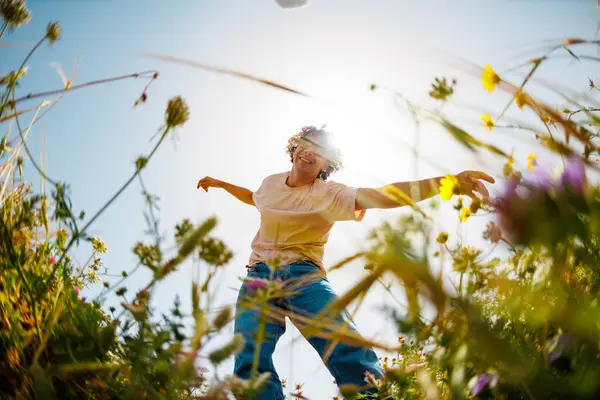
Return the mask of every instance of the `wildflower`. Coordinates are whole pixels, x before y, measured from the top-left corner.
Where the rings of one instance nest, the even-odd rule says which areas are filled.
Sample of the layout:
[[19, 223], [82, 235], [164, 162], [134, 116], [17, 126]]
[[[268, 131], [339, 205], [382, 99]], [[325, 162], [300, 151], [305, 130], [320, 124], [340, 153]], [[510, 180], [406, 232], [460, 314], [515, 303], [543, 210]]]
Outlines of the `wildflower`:
[[49, 260], [51, 265], [53, 265], [57, 263], [57, 260], [55, 255], [51, 255], [50, 259]]
[[82, 290], [78, 287], [75, 287], [74, 289], [75, 293], [79, 296], [81, 291]]
[[281, 379], [281, 383], [283, 388], [286, 388], [287, 386], [287, 380], [285, 379]]
[[488, 240], [494, 244], [499, 242], [502, 238], [502, 232], [500, 228], [492, 221], [491, 221], [487, 224], [486, 229], [483, 234], [483, 238], [484, 240]]
[[485, 90], [489, 92], [493, 92], [495, 85], [501, 81], [500, 77], [496, 74], [492, 67], [489, 64], [484, 66], [482, 74], [482, 82]]
[[266, 289], [267, 287], [267, 281], [263, 279], [255, 279], [248, 281], [246, 284], [247, 289], [251, 292], [253, 292], [257, 291], [261, 289]]
[[528, 163], [528, 167], [527, 165], [528, 170], [530, 170], [534, 169], [534, 166], [537, 165], [537, 157], [535, 154], [531, 153], [530, 153], [527, 159]]
[[527, 104], [527, 97], [525, 93], [523, 91], [519, 90], [515, 95], [515, 102], [517, 106], [520, 110], [522, 110], [524, 105]]
[[198, 254], [199, 258], [211, 265], [222, 266], [229, 262], [232, 257], [233, 257], [233, 253], [226, 247], [225, 243], [220, 240], [209, 237], [202, 239], [200, 243], [200, 248]]
[[[444, 232], [441, 232], [437, 237], [436, 239], [437, 243], [444, 244], [447, 242], [449, 236], [448, 233]], [[398, 339], [403, 339], [402, 337]]]
[[460, 212], [460, 218], [461, 222], [466, 222], [468, 218], [472, 215], [471, 211], [469, 207], [463, 207]]
[[484, 373], [478, 377], [473, 387], [470, 392], [471, 396], [475, 396], [481, 393], [486, 387], [493, 388], [497, 385], [499, 379], [497, 375], [490, 374], [488, 373]]
[[107, 249], [103, 241], [96, 237], [93, 237], [91, 240], [93, 250], [101, 254], [107, 253]]
[[586, 178], [585, 173], [585, 166], [583, 162], [579, 157], [573, 156], [568, 161], [560, 178], [560, 185], [564, 187], [569, 187], [578, 193], [582, 192], [584, 188]]
[[31, 17], [31, 12], [27, 8], [24, 0], [0, 0], [0, 15], [5, 22], [12, 28], [18, 27], [28, 23]]
[[485, 123], [483, 125], [486, 127], [489, 132], [491, 132], [493, 127], [495, 126], [495, 124], [492, 119], [489, 113], [485, 113], [481, 116], [481, 120]]
[[513, 174], [514, 168], [514, 159], [512, 155], [512, 153], [508, 158], [506, 162], [503, 166], [503, 175], [505, 178], [509, 178]]
[[[552, 188], [553, 184], [553, 178], [551, 173], [547, 167], [543, 166], [538, 166], [534, 171], [535, 181], [532, 186], [537, 189], [539, 189], [543, 191], [547, 191]], [[537, 162], [535, 160], [533, 165], [537, 166]]]
[[228, 307], [223, 308], [220, 313], [216, 316], [213, 322], [213, 324], [216, 329], [220, 329], [226, 325], [229, 321], [231, 317], [231, 311], [230, 307], [226, 306]]
[[58, 22], [50, 22], [47, 27], [47, 31], [46, 36], [50, 45], [55, 44], [53, 43], [60, 39], [61, 32], [60, 30], [60, 26]]
[[178, 96], [168, 101], [165, 117], [166, 124], [168, 128], [174, 128], [178, 126], [182, 125], [188, 120], [189, 116], [189, 109], [187, 105], [181, 97]]
[[16, 347], [12, 347], [8, 350], [7, 355], [7, 359], [9, 367], [13, 368], [19, 365], [20, 359], [19, 351]]
[[445, 177], [440, 180], [440, 187], [439, 189], [441, 198], [444, 200], [450, 200], [452, 196], [456, 194], [460, 194], [460, 188], [458, 180], [455, 176], [449, 175], [445, 175]]
[[209, 354], [209, 360], [214, 364], [218, 364], [233, 355], [239, 352], [243, 348], [245, 344], [245, 340], [240, 334], [236, 334], [231, 342]]
[[475, 248], [471, 246], [464, 246], [456, 256], [454, 261], [453, 270], [457, 272], [462, 273], [466, 272], [468, 269], [473, 267], [476, 263], [476, 258], [480, 255], [482, 251]]
[[122, 302], [121, 304], [122, 306], [133, 314], [139, 314], [145, 311], [146, 307], [144, 303], [137, 303], [139, 304], [131, 303], [126, 303]]
[[7, 85], [13, 87], [16, 85], [17, 81], [27, 75], [28, 69], [28, 67], [23, 67], [17, 71], [13, 71], [8, 74], [8, 75], [1, 77], [0, 78], [0, 85]]

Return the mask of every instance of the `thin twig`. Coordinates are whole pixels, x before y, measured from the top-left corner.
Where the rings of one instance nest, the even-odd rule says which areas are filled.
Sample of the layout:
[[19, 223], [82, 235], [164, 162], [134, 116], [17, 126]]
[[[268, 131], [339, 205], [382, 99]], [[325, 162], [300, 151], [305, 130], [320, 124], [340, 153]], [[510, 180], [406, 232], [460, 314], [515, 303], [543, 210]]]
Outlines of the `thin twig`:
[[152, 74], [152, 77], [156, 76], [157, 71], [144, 71], [144, 72], [125, 75], [111, 78], [107, 78], [88, 82], [73, 86], [67, 90], [65, 88], [47, 91], [34, 94], [29, 94], [25, 96], [19, 98], [14, 101], [15, 105], [20, 102], [37, 98], [55, 95], [60, 94], [66, 91], [71, 92], [82, 88], [99, 84], [113, 82], [115, 81], [133, 78], [137, 78], [145, 75]]

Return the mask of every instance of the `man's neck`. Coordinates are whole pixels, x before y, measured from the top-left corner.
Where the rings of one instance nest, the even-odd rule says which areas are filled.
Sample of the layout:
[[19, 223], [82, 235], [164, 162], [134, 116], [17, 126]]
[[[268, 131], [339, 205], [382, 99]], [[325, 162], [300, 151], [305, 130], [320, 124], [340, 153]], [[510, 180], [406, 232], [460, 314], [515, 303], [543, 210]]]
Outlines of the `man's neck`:
[[300, 176], [297, 175], [294, 170], [292, 170], [289, 175], [286, 182], [287, 186], [292, 187], [300, 187], [309, 185], [313, 183], [314, 179], [304, 177]]

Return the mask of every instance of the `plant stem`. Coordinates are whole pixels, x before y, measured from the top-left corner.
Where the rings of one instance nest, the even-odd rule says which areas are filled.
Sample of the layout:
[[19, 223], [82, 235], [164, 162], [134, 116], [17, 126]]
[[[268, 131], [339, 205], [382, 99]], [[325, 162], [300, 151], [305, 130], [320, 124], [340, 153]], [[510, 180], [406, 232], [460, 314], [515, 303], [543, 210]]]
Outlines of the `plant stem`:
[[24, 101], [59, 94], [68, 91], [72, 91], [91, 86], [104, 83], [108, 83], [121, 80], [140, 77], [141, 76], [150, 74], [154, 75], [158, 71], [145, 71], [140, 73], [134, 73], [126, 75], [111, 78], [107, 78], [88, 82], [73, 86], [67, 90], [65, 88], [47, 91], [33, 94], [29, 94], [25, 96], [19, 98], [15, 100], [15, 104]]
[[5, 21], [0, 32], [0, 40], [1, 40], [8, 26], [8, 21]]
[[[21, 65], [16, 71], [21, 71], [22, 69], [33, 54], [45, 40], [47, 36], [45, 36], [38, 41], [34, 47], [33, 47], [25, 58]], [[4, 101], [0, 107], [0, 117], [3, 113], [8, 103], [8, 99], [10, 98], [10, 92], [13, 91], [13, 99], [14, 97], [14, 85], [8, 85], [5, 93], [3, 97]]]
[[[140, 173], [143, 168], [136, 167], [136, 171], [134, 173], [122, 186], [107, 202], [87, 223], [77, 234], [73, 235], [71, 239], [62, 254], [60, 259], [48, 279], [48, 284], [50, 283], [54, 276], [58, 267], [70, 248], [74, 243], [90, 226], [121, 194], [133, 181]], [[146, 164], [148, 163], [164, 140], [167, 134], [170, 130], [170, 126], [165, 126], [162, 134], [158, 142], [146, 159]]]
[[257, 376], [260, 354], [261, 346], [263, 342], [265, 336], [266, 320], [266, 305], [268, 301], [264, 300], [262, 306], [256, 340], [253, 358], [253, 362], [251, 372], [251, 381], [255, 380]]

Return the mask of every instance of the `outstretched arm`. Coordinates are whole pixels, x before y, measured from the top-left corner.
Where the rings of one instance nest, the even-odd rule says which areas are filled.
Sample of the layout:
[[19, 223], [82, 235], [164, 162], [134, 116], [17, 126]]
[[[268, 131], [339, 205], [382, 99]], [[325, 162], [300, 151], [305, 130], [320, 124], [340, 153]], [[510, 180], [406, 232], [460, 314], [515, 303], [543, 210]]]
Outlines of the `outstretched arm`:
[[[400, 207], [433, 197], [439, 193], [441, 181], [444, 177], [441, 176], [417, 181], [397, 182], [378, 188], [359, 188], [356, 195], [355, 208], [357, 210], [376, 208], [384, 209]], [[490, 195], [481, 180], [491, 183], [495, 183], [494, 178], [480, 171], [464, 171], [455, 176], [461, 192], [472, 198], [476, 197], [474, 192], [478, 192], [483, 198], [485, 202]]]
[[248, 189], [238, 186], [207, 176], [201, 179], [200, 179], [197, 185], [198, 189], [202, 187], [207, 193], [209, 187], [221, 188], [225, 190], [239, 200], [247, 204], [255, 206], [253, 199], [253, 192]]

